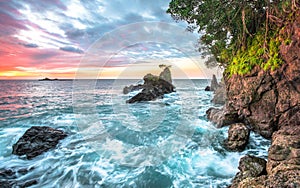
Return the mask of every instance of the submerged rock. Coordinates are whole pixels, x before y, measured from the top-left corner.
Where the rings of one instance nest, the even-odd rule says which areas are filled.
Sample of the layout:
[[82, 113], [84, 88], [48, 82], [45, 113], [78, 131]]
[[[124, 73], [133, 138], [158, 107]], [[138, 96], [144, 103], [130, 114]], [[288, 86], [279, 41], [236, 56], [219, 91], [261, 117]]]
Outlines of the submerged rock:
[[250, 132], [248, 128], [242, 123], [237, 123], [230, 125], [228, 132], [228, 137], [225, 141], [224, 143], [226, 148], [233, 151], [243, 151], [248, 143], [249, 139]]
[[39, 155], [53, 148], [58, 144], [59, 140], [63, 139], [67, 136], [63, 131], [51, 128], [52, 127], [42, 126], [33, 126], [25, 132], [23, 136], [13, 145], [13, 149], [12, 153], [20, 156], [25, 154], [27, 159], [30, 159]]
[[15, 187], [19, 187], [23, 188], [31, 186], [36, 184], [39, 182], [35, 179], [31, 179], [27, 180], [19, 179], [18, 181], [17, 174], [26, 175], [29, 171], [33, 170], [33, 168], [27, 169], [21, 169], [17, 170], [10, 168], [7, 169], [0, 169], [0, 187], [6, 188]]

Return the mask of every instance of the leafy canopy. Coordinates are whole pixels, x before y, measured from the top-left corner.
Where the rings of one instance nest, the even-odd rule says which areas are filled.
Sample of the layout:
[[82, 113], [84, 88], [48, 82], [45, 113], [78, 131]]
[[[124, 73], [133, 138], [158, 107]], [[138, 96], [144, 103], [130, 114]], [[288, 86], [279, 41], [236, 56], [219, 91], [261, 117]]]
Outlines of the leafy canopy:
[[[207, 62], [208, 66], [215, 63], [214, 58], [220, 66], [226, 67], [233, 61], [233, 57], [247, 54], [250, 55], [257, 52], [253, 52], [254, 49], [258, 51], [258, 54], [262, 57], [272, 58], [272, 54], [268, 54], [271, 37], [277, 37], [281, 27], [284, 22], [284, 17], [298, 8], [299, 4], [294, 0], [221, 0], [172, 0], [167, 11], [175, 20], [185, 20], [189, 25], [188, 29], [192, 31], [197, 29], [201, 36], [200, 40], [201, 40], [207, 50], [200, 48], [199, 50], [204, 55], [209, 55], [209, 51], [212, 55]], [[252, 44], [259, 45], [255, 47], [251, 47]], [[259, 37], [255, 36], [259, 33]], [[261, 51], [258, 46], [263, 49]], [[238, 61], [236, 57], [234, 61]], [[244, 62], [242, 63], [246, 64], [249, 62]], [[261, 58], [258, 63], [261, 63]], [[258, 56], [252, 59], [258, 58]]]

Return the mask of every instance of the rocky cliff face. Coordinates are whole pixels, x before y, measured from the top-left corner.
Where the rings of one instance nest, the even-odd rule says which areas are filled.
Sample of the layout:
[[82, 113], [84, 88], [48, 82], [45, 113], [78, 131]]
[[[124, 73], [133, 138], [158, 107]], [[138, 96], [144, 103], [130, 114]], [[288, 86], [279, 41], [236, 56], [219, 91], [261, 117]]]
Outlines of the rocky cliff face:
[[285, 63], [278, 69], [274, 71], [265, 71], [258, 67], [254, 68], [251, 73], [245, 76], [240, 76], [236, 75], [225, 79], [227, 98], [225, 106], [226, 112], [236, 117], [236, 122], [243, 122], [254, 131], [267, 138], [272, 138], [272, 144], [269, 150], [267, 165], [267, 175], [255, 178], [251, 177], [246, 178], [238, 184], [238, 187], [300, 187], [300, 16], [294, 23], [290, 25], [290, 30], [292, 38], [292, 42], [288, 45], [280, 45], [280, 53]]

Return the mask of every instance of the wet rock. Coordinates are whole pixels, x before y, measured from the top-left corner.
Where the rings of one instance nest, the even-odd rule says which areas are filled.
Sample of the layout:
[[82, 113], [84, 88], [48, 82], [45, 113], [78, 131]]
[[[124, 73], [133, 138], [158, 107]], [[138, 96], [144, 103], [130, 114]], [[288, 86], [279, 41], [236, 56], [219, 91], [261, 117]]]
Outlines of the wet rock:
[[141, 92], [134, 96], [130, 99], [125, 102], [129, 103], [133, 103], [138, 102], [149, 101], [154, 100], [158, 98], [162, 98], [164, 94], [167, 94], [175, 91], [175, 87], [170, 83], [162, 79], [157, 76], [151, 74], [147, 74], [143, 79], [144, 79], [144, 84], [143, 88], [144, 88]]
[[31, 179], [29, 180], [19, 179], [17, 178], [17, 174], [25, 175], [26, 174], [30, 171], [34, 169], [33, 168], [27, 169], [21, 169], [17, 170], [10, 168], [6, 169], [0, 169], [0, 187], [7, 188], [15, 187], [19, 187], [23, 188], [31, 186], [36, 184], [39, 182], [35, 179]]
[[208, 120], [209, 120], [215, 124], [219, 128], [235, 123], [240, 122], [239, 118], [238, 120], [238, 115], [229, 111], [227, 111], [225, 107], [221, 108], [209, 108], [206, 112]]
[[245, 155], [247, 156], [242, 157], [239, 162], [239, 167], [238, 167], [240, 171], [238, 172], [232, 182], [231, 186], [228, 187], [233, 188], [241, 187], [239, 185], [243, 180], [256, 177], [259, 177], [263, 175], [266, 175], [266, 162], [265, 160], [254, 156], [249, 155]]
[[39, 155], [55, 147], [59, 142], [59, 140], [63, 139], [67, 136], [63, 131], [51, 128], [52, 127], [42, 126], [33, 126], [25, 132], [23, 136], [18, 140], [16, 144], [13, 145], [13, 151], [12, 153], [19, 156], [26, 155], [26, 159], [30, 159]]
[[242, 123], [237, 123], [230, 125], [228, 132], [228, 137], [225, 141], [224, 143], [226, 148], [229, 150], [234, 151], [243, 151], [247, 145], [248, 144], [250, 132], [248, 128]]

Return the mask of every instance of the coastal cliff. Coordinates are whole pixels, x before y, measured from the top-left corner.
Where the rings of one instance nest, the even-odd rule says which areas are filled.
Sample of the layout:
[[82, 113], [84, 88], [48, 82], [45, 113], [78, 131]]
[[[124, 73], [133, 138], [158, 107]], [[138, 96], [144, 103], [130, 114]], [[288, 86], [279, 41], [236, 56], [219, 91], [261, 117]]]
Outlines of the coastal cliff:
[[[231, 187], [300, 187], [300, 16], [295, 21], [286, 27], [284, 32], [290, 32], [292, 41], [288, 44], [282, 43], [279, 48], [279, 52], [284, 62], [282, 66], [274, 70], [265, 70], [257, 66], [252, 69], [251, 72], [245, 75], [239, 75], [225, 76], [226, 94], [227, 100], [222, 111], [222, 122], [226, 122], [226, 115], [232, 117], [234, 121], [229, 121], [230, 123], [239, 122], [244, 123], [249, 129], [258, 133], [264, 137], [272, 140], [272, 144], [268, 151], [268, 159], [266, 165], [266, 175], [254, 176], [245, 176], [237, 181], [236, 177]], [[209, 117], [213, 115], [209, 113]]]

